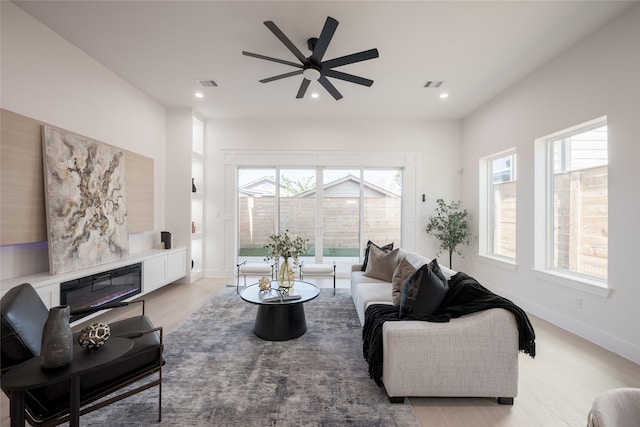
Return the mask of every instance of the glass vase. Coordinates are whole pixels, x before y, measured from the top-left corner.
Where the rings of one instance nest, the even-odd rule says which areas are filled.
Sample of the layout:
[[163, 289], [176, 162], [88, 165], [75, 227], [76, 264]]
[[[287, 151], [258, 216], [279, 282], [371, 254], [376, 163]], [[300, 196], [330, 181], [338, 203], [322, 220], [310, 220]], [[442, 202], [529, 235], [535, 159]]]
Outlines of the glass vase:
[[278, 271], [278, 282], [279, 288], [287, 291], [290, 291], [293, 286], [295, 277], [294, 276], [294, 272], [292, 268], [288, 258], [284, 258], [284, 260], [281, 265]]

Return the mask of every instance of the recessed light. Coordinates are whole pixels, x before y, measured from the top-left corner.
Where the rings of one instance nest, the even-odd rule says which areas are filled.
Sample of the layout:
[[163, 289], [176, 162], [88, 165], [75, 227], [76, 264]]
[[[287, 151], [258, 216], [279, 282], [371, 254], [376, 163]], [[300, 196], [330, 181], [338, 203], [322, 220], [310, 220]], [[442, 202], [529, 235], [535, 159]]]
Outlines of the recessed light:
[[319, 96], [319, 94], [314, 92], [314, 93], [311, 94], [311, 97], [314, 98], [318, 98]]
[[443, 93], [438, 96], [442, 99], [445, 99], [449, 97], [448, 93]]
[[198, 98], [203, 98], [204, 96], [202, 92], [195, 92], [194, 96]]

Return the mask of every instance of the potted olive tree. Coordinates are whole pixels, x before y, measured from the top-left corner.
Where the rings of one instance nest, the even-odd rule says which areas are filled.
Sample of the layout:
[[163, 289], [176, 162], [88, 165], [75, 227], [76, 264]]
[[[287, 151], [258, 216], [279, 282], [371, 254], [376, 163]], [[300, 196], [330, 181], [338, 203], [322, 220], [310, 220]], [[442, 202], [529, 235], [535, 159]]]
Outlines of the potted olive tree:
[[454, 252], [462, 256], [459, 246], [463, 244], [468, 245], [473, 237], [468, 226], [468, 211], [462, 208], [462, 203], [459, 201], [448, 204], [442, 199], [437, 199], [437, 206], [434, 215], [430, 216], [427, 223], [426, 232], [436, 238], [440, 241], [440, 246], [437, 255], [439, 255], [444, 251], [448, 251], [449, 255], [449, 267], [453, 269], [452, 262], [452, 256]]

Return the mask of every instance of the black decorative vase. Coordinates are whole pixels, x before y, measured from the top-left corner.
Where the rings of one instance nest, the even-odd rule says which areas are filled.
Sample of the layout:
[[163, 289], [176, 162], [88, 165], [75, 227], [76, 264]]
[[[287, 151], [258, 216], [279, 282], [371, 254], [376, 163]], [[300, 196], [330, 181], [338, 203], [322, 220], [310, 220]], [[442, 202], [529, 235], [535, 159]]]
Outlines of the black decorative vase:
[[194, 178], [192, 178], [192, 192], [195, 193], [197, 192], [196, 186], [195, 185]]
[[71, 362], [73, 355], [73, 339], [70, 324], [70, 307], [66, 305], [51, 307], [43, 329], [41, 347], [40, 361], [43, 369], [55, 369], [66, 365]]

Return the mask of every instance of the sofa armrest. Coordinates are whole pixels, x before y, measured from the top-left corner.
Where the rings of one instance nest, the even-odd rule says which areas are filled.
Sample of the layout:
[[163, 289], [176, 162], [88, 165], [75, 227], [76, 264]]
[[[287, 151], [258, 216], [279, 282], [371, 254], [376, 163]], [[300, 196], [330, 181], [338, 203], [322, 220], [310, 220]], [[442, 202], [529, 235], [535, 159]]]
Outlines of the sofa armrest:
[[362, 264], [355, 264], [357, 265], [352, 265], [351, 270], [352, 272], [357, 271], [361, 271], [362, 269]]
[[386, 322], [383, 327], [383, 380], [388, 396], [473, 396], [515, 397], [517, 393], [518, 363], [518, 330], [514, 316], [505, 309], [491, 309], [453, 319], [449, 322], [443, 323], [412, 321]]

